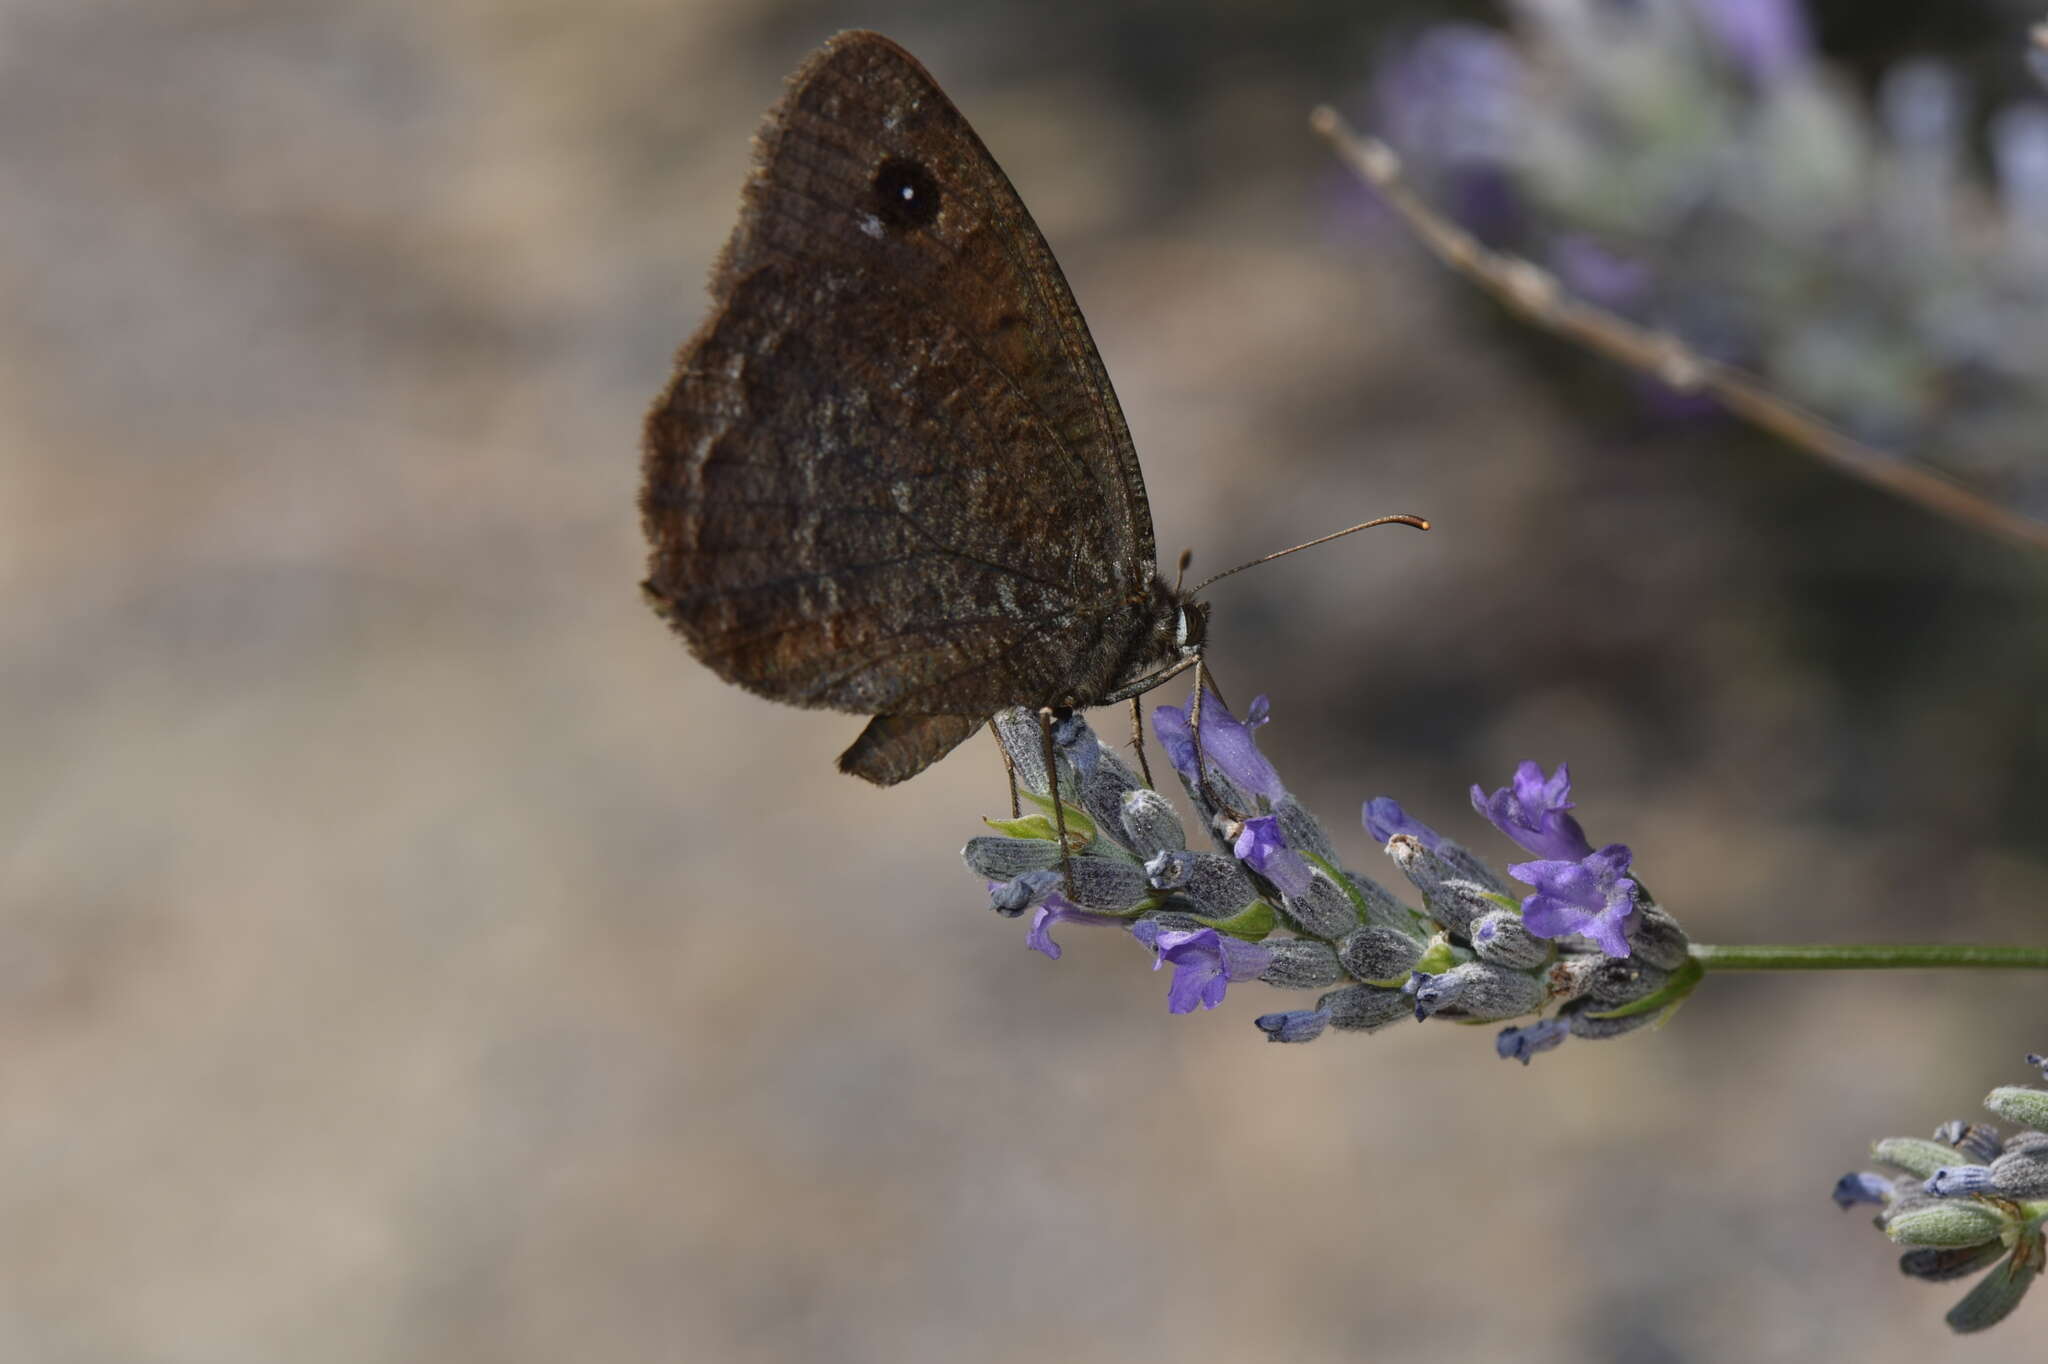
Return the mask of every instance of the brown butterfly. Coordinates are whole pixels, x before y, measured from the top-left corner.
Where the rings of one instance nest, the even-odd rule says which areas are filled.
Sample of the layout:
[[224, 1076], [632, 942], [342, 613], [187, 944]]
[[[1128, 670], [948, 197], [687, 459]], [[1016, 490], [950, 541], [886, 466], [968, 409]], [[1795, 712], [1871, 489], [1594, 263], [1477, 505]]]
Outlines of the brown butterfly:
[[1076, 708], [1127, 700], [1200, 661], [1208, 609], [1159, 575], [1142, 475], [1119, 404], [1060, 268], [1013, 187], [965, 119], [914, 57], [880, 34], [854, 31], [832, 38], [797, 71], [761, 129], [737, 224], [710, 277], [713, 311], [680, 352], [674, 377], [647, 417], [641, 509], [652, 555], [644, 593], [702, 661], [724, 678], [776, 701], [874, 716], [838, 766], [879, 785], [918, 774], [1005, 707]]
[[680, 354], [674, 378], [647, 418], [642, 513], [652, 552], [646, 595], [699, 658], [724, 678], [777, 701], [874, 715], [839, 767], [885, 786], [916, 775], [1008, 705], [1081, 707], [1128, 699], [1192, 663], [1203, 641], [1207, 612], [1160, 578], [1141, 472], [1117, 399], [1058, 265], [1009, 181], [960, 113], [915, 58], [880, 34], [839, 34], [804, 64], [764, 123], [736, 229], [711, 275], [714, 310]]

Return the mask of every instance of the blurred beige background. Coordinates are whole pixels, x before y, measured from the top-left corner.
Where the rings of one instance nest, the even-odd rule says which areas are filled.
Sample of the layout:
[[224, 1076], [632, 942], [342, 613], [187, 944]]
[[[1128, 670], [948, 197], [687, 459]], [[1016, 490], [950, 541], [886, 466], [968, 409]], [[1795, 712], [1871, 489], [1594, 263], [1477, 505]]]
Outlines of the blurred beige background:
[[2042, 566], [1850, 487], [1728, 427], [1656, 428], [1622, 380], [1510, 329], [1391, 232], [1305, 133], [1311, 103], [1362, 100], [1384, 32], [1444, 6], [1146, 6], [365, 0], [7, 0], [0, 13], [0, 1359], [34, 1361], [1565, 1360], [1989, 1359], [2039, 1324], [1958, 1345], [1938, 1320], [1956, 1292], [1900, 1280], [1882, 1238], [1826, 1198], [1871, 1138], [1964, 1115], [2048, 1036], [2038, 978], [1716, 979], [1665, 1030], [1505, 1066], [1484, 1031], [1440, 1026], [1269, 1047], [1249, 1019], [1296, 999], [1243, 986], [1215, 1013], [1172, 1019], [1140, 948], [1072, 927], [1057, 965], [988, 913], [956, 850], [1005, 801], [999, 763], [977, 742], [905, 788], [874, 791], [831, 770], [859, 719], [781, 709], [716, 683], [639, 604], [638, 420], [697, 318], [760, 114], [814, 43], [855, 22], [884, 29], [926, 60], [1005, 164], [1060, 255], [1121, 392], [1147, 468], [1161, 545], [1212, 569], [1382, 511], [1426, 513], [1438, 531], [1361, 536], [1218, 587], [1214, 664], [1233, 693], [1272, 695], [1266, 750], [1368, 871], [1358, 802], [1385, 793], [1504, 862], [1462, 795], [1526, 757], [1571, 761], [1588, 831], [1618, 841], [1701, 941], [2042, 937]]

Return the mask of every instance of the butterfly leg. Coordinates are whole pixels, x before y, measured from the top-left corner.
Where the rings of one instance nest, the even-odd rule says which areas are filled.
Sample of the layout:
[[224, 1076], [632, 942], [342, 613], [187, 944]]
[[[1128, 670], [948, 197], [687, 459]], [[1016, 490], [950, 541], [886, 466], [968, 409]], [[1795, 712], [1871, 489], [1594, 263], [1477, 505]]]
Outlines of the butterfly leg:
[[1051, 803], [1061, 858], [1065, 893], [1071, 895], [1074, 889], [1071, 856], [1064, 816], [1064, 806], [1059, 787], [1056, 760], [1056, 748], [1053, 735], [1054, 713], [1052, 707], [1041, 707], [1038, 712], [1041, 732], [1043, 759], [1047, 774], [1049, 799]]
[[1134, 696], [1130, 701], [1132, 725], [1132, 735], [1131, 746], [1137, 759], [1144, 785], [1149, 788], [1153, 786], [1153, 780], [1150, 773], [1144, 745], [1141, 702]]
[[998, 748], [1004, 764], [1008, 781], [1012, 819], [1021, 818], [1021, 809], [1017, 776], [1015, 764], [1007, 748], [1003, 743], [1001, 734], [992, 717], [988, 723], [989, 731], [998, 744]]

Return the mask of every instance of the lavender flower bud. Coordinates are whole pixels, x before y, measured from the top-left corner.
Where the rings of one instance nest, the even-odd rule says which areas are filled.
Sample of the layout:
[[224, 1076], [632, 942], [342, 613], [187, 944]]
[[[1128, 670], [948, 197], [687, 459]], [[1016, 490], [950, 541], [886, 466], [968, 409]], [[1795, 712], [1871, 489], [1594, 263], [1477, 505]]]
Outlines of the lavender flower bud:
[[1328, 943], [1310, 938], [1267, 938], [1263, 944], [1271, 953], [1271, 961], [1259, 979], [1270, 985], [1285, 989], [1324, 989], [1344, 978], [1337, 952]]
[[1456, 842], [1446, 839], [1438, 844], [1434, 855], [1450, 869], [1452, 877], [1477, 885], [1483, 890], [1512, 899], [1508, 883], [1478, 856]]
[[1591, 976], [1586, 995], [1596, 1009], [1611, 1009], [1644, 998], [1662, 988], [1668, 982], [1668, 973], [1636, 963], [1633, 959], [1608, 958], [1602, 960]]
[[[1123, 800], [1132, 791], [1145, 790], [1138, 774], [1114, 749], [1100, 745], [1098, 758], [1091, 770], [1079, 779], [1080, 796], [1077, 802], [1094, 819], [1100, 832], [1120, 843], [1124, 843]], [[1125, 843], [1134, 852], [1135, 846]]]
[[2000, 1239], [2008, 1220], [1996, 1206], [1979, 1200], [1938, 1200], [1919, 1204], [1884, 1217], [1884, 1228], [1888, 1237], [1898, 1244], [1949, 1248], [1973, 1246]]
[[1559, 1016], [1567, 1019], [1572, 1036], [1588, 1040], [1606, 1040], [1623, 1035], [1655, 1022], [1659, 1016], [1656, 1010], [1620, 1017], [1599, 1017], [1600, 1009], [1587, 1007], [1588, 1001], [1580, 1000], [1562, 1010]]
[[1841, 1176], [1830, 1195], [1838, 1207], [1845, 1210], [1859, 1203], [1872, 1203], [1882, 1207], [1892, 1195], [1893, 1183], [1889, 1178], [1872, 1172], [1854, 1172]]
[[1056, 867], [1061, 862], [1058, 843], [1046, 839], [979, 836], [970, 839], [962, 849], [962, 857], [968, 868], [978, 876], [991, 880], [1008, 881], [1026, 872]]
[[1925, 1247], [1908, 1251], [1901, 1256], [1899, 1266], [1903, 1274], [1931, 1282], [1944, 1282], [1966, 1277], [2004, 1257], [2006, 1250], [2002, 1242], [1995, 1241], [1984, 1245], [1947, 1249]]
[[1466, 962], [1436, 976], [1418, 972], [1411, 981], [1418, 1021], [1441, 1012], [1455, 1011], [1457, 1016], [1485, 1020], [1504, 1020], [1532, 1013], [1542, 1005], [1542, 986], [1533, 976], [1476, 961]]
[[1382, 981], [1405, 978], [1421, 955], [1422, 944], [1404, 932], [1381, 926], [1366, 926], [1344, 935], [1336, 950], [1337, 957], [1351, 976], [1363, 981]]
[[1256, 1026], [1267, 1034], [1269, 1043], [1298, 1043], [1311, 1041], [1321, 1035], [1330, 1020], [1329, 1014], [1322, 1010], [1305, 1010], [1263, 1015], [1254, 1020]]
[[1346, 871], [1344, 877], [1357, 899], [1365, 904], [1365, 920], [1370, 924], [1389, 927], [1405, 932], [1414, 932], [1417, 917], [1390, 892], [1382, 886], [1368, 878]]
[[2048, 1130], [2048, 1092], [2041, 1089], [2017, 1086], [2002, 1086], [1991, 1091], [1984, 1101], [1984, 1106], [2001, 1118], [2037, 1130]]
[[1039, 721], [1035, 711], [1022, 707], [1012, 707], [998, 712], [992, 719], [1019, 786], [1041, 797], [1046, 797], [1049, 789], [1043, 758]]
[[1872, 1144], [1872, 1156], [1878, 1162], [1898, 1168], [1923, 1180], [1931, 1177], [1939, 1170], [1954, 1163], [1956, 1151], [1949, 1146], [1919, 1138], [1887, 1138]]
[[1015, 917], [1045, 900], [1059, 887], [1063, 879], [1060, 872], [1051, 870], [1033, 870], [1001, 883], [991, 882], [989, 888], [991, 907], [1003, 917]]
[[1634, 959], [1668, 972], [1684, 964], [1689, 957], [1689, 940], [1675, 918], [1654, 903], [1643, 901], [1638, 903], [1636, 915], [1628, 930], [1627, 938], [1634, 951]]
[[1511, 969], [1526, 970], [1544, 962], [1551, 955], [1552, 945], [1530, 934], [1522, 924], [1519, 914], [1497, 908], [1475, 919], [1471, 924], [1469, 936], [1475, 954], [1483, 960]]
[[1988, 1164], [2006, 1149], [2000, 1134], [1987, 1124], [1972, 1124], [1960, 1119], [1953, 1119], [1940, 1125], [1933, 1134], [1933, 1139], [1974, 1157], [1977, 1163]]
[[2048, 1197], [2048, 1153], [2029, 1150], [2007, 1152], [1991, 1161], [1989, 1168], [1999, 1195], [2015, 1199], [2036, 1199]]
[[1569, 1035], [1569, 1026], [1566, 1020], [1551, 1017], [1528, 1025], [1503, 1029], [1496, 1037], [1496, 1053], [1502, 1059], [1518, 1060], [1525, 1066], [1529, 1065], [1535, 1055], [1562, 1045]]
[[1120, 822], [1132, 849], [1142, 858], [1149, 858], [1160, 852], [1185, 850], [1186, 835], [1178, 813], [1170, 802], [1156, 790], [1139, 787], [1125, 792], [1121, 799]]
[[1399, 989], [1366, 985], [1355, 985], [1331, 992], [1318, 999], [1318, 1010], [1326, 1014], [1330, 1026], [1345, 1030], [1374, 1031], [1408, 1015], [1410, 1006], [1407, 996]]
[[1500, 900], [1489, 898], [1485, 884], [1453, 875], [1451, 867], [1411, 835], [1395, 834], [1386, 845], [1387, 853], [1422, 894], [1429, 913], [1449, 931], [1464, 936], [1474, 918], [1504, 906]]
[[1348, 897], [1320, 868], [1311, 868], [1304, 891], [1299, 894], [1287, 894], [1282, 897], [1282, 911], [1287, 920], [1301, 931], [1315, 937], [1332, 940], [1342, 937], [1358, 926], [1359, 920], [1355, 908]]
[[1158, 889], [1175, 891], [1192, 901], [1198, 913], [1209, 918], [1227, 918], [1239, 912], [1258, 897], [1254, 887], [1235, 859], [1214, 853], [1168, 851], [1160, 853], [1146, 863], [1145, 870], [1151, 885]]
[[1066, 760], [1083, 783], [1093, 773], [1103, 750], [1082, 712], [1069, 711], [1053, 719], [1052, 739], [1056, 754]]
[[1275, 802], [1274, 811], [1283, 837], [1288, 846], [1319, 858], [1333, 866], [1339, 865], [1339, 859], [1333, 844], [1317, 819], [1290, 794], [1284, 794]]
[[1071, 864], [1072, 883], [1066, 897], [1081, 908], [1113, 912], [1121, 912], [1134, 909], [1153, 896], [1141, 867], [1120, 858], [1102, 857], [1075, 857]]

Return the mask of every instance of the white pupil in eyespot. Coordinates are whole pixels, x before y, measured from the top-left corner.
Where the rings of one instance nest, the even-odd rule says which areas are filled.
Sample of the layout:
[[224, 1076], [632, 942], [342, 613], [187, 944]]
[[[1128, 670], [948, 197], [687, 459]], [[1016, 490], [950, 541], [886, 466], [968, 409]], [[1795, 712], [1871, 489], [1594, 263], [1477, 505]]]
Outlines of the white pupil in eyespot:
[[912, 201], [915, 197], [915, 191], [913, 187], [906, 184], [900, 189], [900, 196], [903, 201], [907, 202]]

